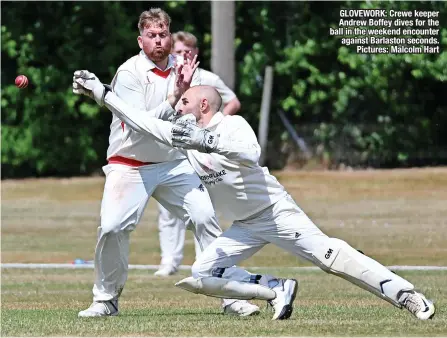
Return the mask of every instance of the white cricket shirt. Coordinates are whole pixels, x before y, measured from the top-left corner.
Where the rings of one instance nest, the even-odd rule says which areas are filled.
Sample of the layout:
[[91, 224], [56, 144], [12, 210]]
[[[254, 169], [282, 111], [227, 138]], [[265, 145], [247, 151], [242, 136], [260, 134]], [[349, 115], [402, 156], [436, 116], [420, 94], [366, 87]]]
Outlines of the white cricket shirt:
[[[215, 209], [222, 213], [225, 218], [233, 221], [238, 220], [243, 220], [272, 205], [288, 194], [284, 188], [273, 175], [269, 173], [268, 168], [259, 166], [258, 162], [261, 151], [254, 131], [245, 119], [239, 115], [225, 116], [218, 111], [213, 117], [206, 128], [220, 135], [217, 149], [211, 154], [201, 153], [195, 150], [182, 150], [199, 176], [202, 182], [206, 185]], [[113, 93], [107, 93], [105, 100], [106, 106], [130, 126], [142, 133], [151, 135], [164, 144], [172, 146], [172, 140], [171, 131], [173, 124], [168, 121], [164, 121], [144, 115], [117, 98]]]
[[[116, 95], [132, 107], [137, 109], [142, 116], [153, 117], [166, 120], [174, 111], [167, 100], [168, 94], [173, 93], [175, 77], [174, 56], [170, 55], [166, 70], [160, 70], [141, 50], [139, 54], [129, 59], [119, 67], [111, 85]], [[118, 117], [113, 115], [110, 128], [109, 145], [107, 152], [107, 160], [119, 157], [144, 162], [165, 162], [185, 158], [181, 152], [159, 142], [152, 136], [145, 133], [138, 133], [122, 123]], [[198, 85], [198, 76], [194, 74], [192, 85]]]
[[218, 92], [222, 98], [222, 105], [220, 108], [221, 112], [225, 105], [236, 97], [236, 94], [227, 86], [225, 84], [220, 77], [216, 74], [201, 68], [197, 68], [196, 72], [198, 72], [198, 80], [201, 85], [205, 85], [214, 87]]

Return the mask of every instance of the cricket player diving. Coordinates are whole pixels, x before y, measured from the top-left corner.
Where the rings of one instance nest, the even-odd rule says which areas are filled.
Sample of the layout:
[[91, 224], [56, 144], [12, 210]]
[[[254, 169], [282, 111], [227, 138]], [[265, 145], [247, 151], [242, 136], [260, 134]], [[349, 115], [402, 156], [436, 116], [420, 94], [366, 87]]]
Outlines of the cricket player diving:
[[[218, 297], [228, 297], [244, 299], [256, 298], [256, 294], [267, 296], [263, 291], [270, 288], [272, 302], [276, 299], [279, 290], [284, 290], [287, 305], [284, 309], [287, 319], [292, 312], [296, 289], [295, 280], [282, 280], [269, 275], [253, 275], [239, 268], [236, 274], [233, 266], [242, 260], [249, 258], [268, 243], [274, 244], [297, 256], [308, 260], [327, 272], [343, 278], [400, 308], [405, 308], [417, 318], [424, 320], [431, 318], [435, 311], [433, 303], [415, 289], [413, 284], [394, 273], [376, 261], [361, 253], [342, 240], [326, 236], [300, 208], [267, 168], [259, 166], [260, 147], [251, 126], [240, 116], [225, 116], [216, 110], [221, 106], [221, 98], [213, 87], [205, 86], [190, 87], [183, 95], [177, 109], [181, 117], [174, 124], [147, 116], [124, 102], [108, 89], [92, 74], [88, 73], [74, 80], [74, 91], [94, 98], [99, 104], [103, 104], [133, 128], [144, 134], [151, 135], [164, 144], [180, 149], [185, 154], [202, 181], [207, 187], [216, 210], [220, 210], [226, 217], [234, 219], [234, 224], [203, 251], [192, 267], [192, 276], [180, 281], [176, 285], [191, 292]], [[257, 285], [264, 288], [251, 293], [248, 288]]]
[[[79, 317], [90, 317], [111, 316], [119, 314], [118, 301], [128, 276], [129, 236], [139, 222], [151, 195], [162, 205], [192, 230], [201, 251], [222, 233], [208, 192], [183, 153], [158, 141], [151, 135], [137, 131], [113, 114], [110, 128], [109, 147], [107, 151], [108, 164], [102, 168], [106, 177], [101, 207], [100, 218], [94, 261], [95, 279], [93, 290], [93, 302], [88, 309], [78, 313]], [[198, 64], [195, 59], [176, 66], [171, 51], [172, 41], [169, 29], [171, 20], [168, 14], [158, 7], [141, 13], [138, 22], [139, 35], [137, 41], [141, 50], [139, 54], [130, 58], [119, 67], [111, 84], [115, 95], [135, 109], [139, 109], [144, 116], [167, 119], [175, 113], [174, 108], [181, 96], [193, 82], [193, 76]], [[223, 299], [224, 313], [245, 316], [260, 312], [258, 307], [244, 300]]]
[[[158, 225], [161, 256], [161, 262], [158, 270], [154, 274], [161, 277], [172, 275], [177, 272], [183, 258], [183, 254], [185, 241], [185, 226], [182, 220], [176, 217], [158, 202], [159, 210]], [[238, 112], [240, 108], [240, 103], [236, 95], [222, 80], [218, 75], [199, 67], [195, 70], [195, 85], [206, 85], [213, 86], [218, 92], [222, 98], [222, 111], [224, 115], [232, 115]], [[189, 32], [180, 31], [172, 34], [172, 47], [171, 54], [175, 56], [177, 63], [182, 64], [188, 59], [192, 60], [199, 52], [197, 38]], [[196, 259], [201, 251], [196, 239], [195, 245]]]

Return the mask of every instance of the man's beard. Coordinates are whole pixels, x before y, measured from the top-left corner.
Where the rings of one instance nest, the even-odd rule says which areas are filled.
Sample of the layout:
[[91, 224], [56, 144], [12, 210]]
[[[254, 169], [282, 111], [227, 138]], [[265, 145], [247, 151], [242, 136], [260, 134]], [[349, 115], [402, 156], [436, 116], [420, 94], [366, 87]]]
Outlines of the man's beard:
[[149, 58], [154, 62], [159, 62], [164, 60], [168, 57], [170, 53], [170, 49], [166, 49], [160, 48], [162, 49], [153, 49], [149, 55]]

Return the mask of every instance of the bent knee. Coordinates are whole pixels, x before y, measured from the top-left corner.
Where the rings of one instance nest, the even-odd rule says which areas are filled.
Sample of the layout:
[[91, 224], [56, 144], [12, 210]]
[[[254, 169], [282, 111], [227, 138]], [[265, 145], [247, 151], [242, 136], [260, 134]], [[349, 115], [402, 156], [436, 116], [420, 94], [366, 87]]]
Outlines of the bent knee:
[[119, 219], [109, 217], [111, 218], [101, 218], [101, 231], [103, 234], [112, 233], [117, 233], [121, 231], [131, 231], [135, 228], [135, 224], [131, 224], [122, 222], [121, 223]]
[[197, 261], [192, 265], [191, 270], [191, 271], [193, 278], [199, 278], [208, 277], [212, 276], [212, 270], [210, 267], [203, 264], [199, 261]]

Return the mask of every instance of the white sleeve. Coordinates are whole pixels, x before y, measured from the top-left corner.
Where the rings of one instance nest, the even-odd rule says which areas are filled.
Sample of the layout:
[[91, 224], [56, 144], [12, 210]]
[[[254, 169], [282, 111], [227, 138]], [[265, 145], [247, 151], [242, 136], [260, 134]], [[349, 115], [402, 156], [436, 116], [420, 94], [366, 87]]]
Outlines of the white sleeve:
[[175, 112], [167, 100], [153, 109], [149, 110], [145, 110], [145, 98], [143, 88], [140, 82], [131, 72], [124, 70], [117, 73], [113, 89], [117, 97], [128, 103], [132, 107], [141, 109], [141, 114], [151, 117], [166, 120]]
[[223, 105], [225, 105], [236, 97], [236, 94], [227, 86], [225, 84], [222, 80], [218, 75], [214, 73], [201, 68], [198, 68], [196, 71], [199, 77], [199, 82], [198, 84], [202, 85], [206, 85], [214, 87], [218, 92], [222, 98]]
[[214, 152], [224, 156], [229, 159], [244, 164], [258, 164], [261, 152], [261, 149], [253, 130], [246, 120], [242, 118], [234, 119], [232, 123], [228, 125], [229, 129], [228, 134], [220, 136], [216, 150]]
[[200, 68], [198, 68], [194, 71], [193, 76], [193, 77], [191, 81], [191, 87], [193, 86], [197, 86], [202, 84], [201, 81], [200, 72]]
[[[158, 141], [164, 144], [172, 147], [172, 135], [171, 131], [172, 127], [172, 122], [164, 121], [158, 118], [151, 116], [152, 111], [140, 110], [129, 105], [118, 97], [115, 93], [108, 91], [105, 97], [105, 106], [121, 120], [135, 131], [149, 135], [156, 139]], [[165, 102], [154, 109], [167, 110], [170, 106], [168, 102]]]
[[227, 86], [225, 84], [220, 77], [216, 76], [218, 77], [214, 83], [215, 90], [216, 89], [222, 98], [223, 105], [225, 105], [236, 97], [236, 94]]

